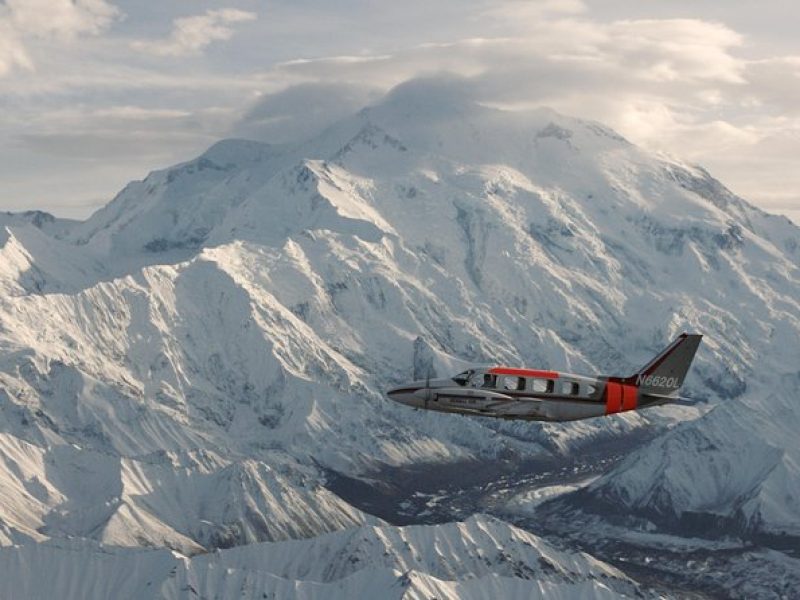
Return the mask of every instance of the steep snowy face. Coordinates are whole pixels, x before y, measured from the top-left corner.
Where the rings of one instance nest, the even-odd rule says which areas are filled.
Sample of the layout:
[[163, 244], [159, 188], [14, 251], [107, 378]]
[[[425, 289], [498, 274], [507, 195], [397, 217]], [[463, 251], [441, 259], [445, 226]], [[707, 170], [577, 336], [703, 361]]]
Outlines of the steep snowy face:
[[72, 244], [60, 242], [57, 240], [79, 223], [66, 219], [60, 219], [41, 211], [28, 211], [21, 213], [0, 213], [0, 290], [5, 295], [22, 295], [30, 293], [73, 291], [91, 283], [104, 273], [102, 265], [77, 249]]
[[[384, 102], [349, 118], [299, 146], [272, 146], [233, 139], [219, 143], [201, 157], [132, 184], [95, 216], [56, 236], [11, 224], [1, 242], [9, 260], [0, 267], [0, 376], [1, 431], [42, 449], [68, 443], [126, 460], [196, 448], [219, 456], [246, 481], [238, 503], [278, 510], [253, 484], [268, 465], [295, 487], [300, 505], [318, 507], [319, 465], [353, 474], [375, 465], [541, 451], [538, 442], [630, 427], [642, 421], [633, 415], [572, 425], [507, 425], [407, 410], [382, 399], [383, 390], [431, 366], [442, 376], [473, 362], [503, 362], [584, 372], [625, 373], [647, 360], [679, 331], [694, 330], [706, 335], [684, 393], [728, 406], [729, 418], [740, 423], [759, 416], [737, 439], [719, 432], [720, 455], [730, 459], [743, 439], [755, 447], [776, 415], [769, 399], [770, 374], [790, 377], [800, 361], [800, 232], [788, 220], [764, 214], [733, 195], [701, 169], [651, 157], [606, 128], [546, 111], [511, 113], [463, 102], [447, 103], [417, 84], [399, 87]], [[670, 443], [670, 461], [681, 468], [645, 469], [630, 461], [612, 486], [622, 498], [651, 498], [636, 487], [643, 475], [662, 503], [641, 502], [660, 511], [725, 505], [734, 498], [741, 507], [756, 493], [776, 515], [786, 506], [769, 466], [784, 465], [789, 481], [797, 481], [795, 457], [763, 451], [764, 461], [735, 485], [715, 485], [695, 497], [675, 485], [710, 473], [686, 471], [706, 452], [704, 424], [715, 422], [717, 411], [683, 431], [701, 432], [688, 443]], [[174, 522], [171, 507], [152, 497], [147, 509], [184, 545], [208, 546], [321, 532], [318, 522], [298, 531], [262, 528], [236, 508], [221, 516], [193, 507], [184, 523]], [[173, 482], [176, 490], [208, 490], [205, 474], [170, 463], [154, 480]], [[83, 506], [76, 492], [61, 490], [47, 470], [38, 478], [55, 496], [30, 518], [43, 520], [60, 506]], [[788, 418], [776, 427], [769, 444], [781, 450], [790, 443]], [[335, 506], [329, 512], [336, 526], [364, 518]], [[204, 521], [216, 523], [212, 534], [201, 529]]]
[[130, 183], [108, 204], [87, 221], [79, 224], [70, 231], [68, 239], [79, 245], [89, 243], [102, 254], [107, 254], [117, 261], [122, 261], [132, 253], [162, 253], [172, 251], [171, 258], [188, 255], [202, 247], [211, 229], [233, 208], [272, 176], [285, 161], [280, 160], [282, 152], [267, 145], [243, 140], [226, 140], [215, 145], [199, 158], [162, 171], [151, 173], [145, 180]]
[[34, 210], [17, 213], [0, 212], [0, 227], [17, 227], [29, 225], [38, 229], [49, 235], [56, 237], [60, 237], [77, 225], [78, 221], [69, 219], [57, 218], [46, 212]]

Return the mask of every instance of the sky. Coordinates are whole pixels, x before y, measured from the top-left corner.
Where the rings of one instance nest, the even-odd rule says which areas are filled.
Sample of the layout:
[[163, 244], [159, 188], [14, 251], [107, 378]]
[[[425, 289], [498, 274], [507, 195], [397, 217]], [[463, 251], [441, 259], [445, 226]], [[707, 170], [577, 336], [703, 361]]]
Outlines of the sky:
[[276, 142], [298, 140], [378, 99], [390, 88], [413, 77], [447, 74], [464, 78], [463, 90], [480, 102], [513, 110], [545, 105], [572, 116], [602, 121], [641, 147], [703, 166], [735, 192], [768, 211], [787, 215], [800, 225], [800, 35], [800, 3], [793, 1], [712, 0], [451, 0], [394, 2], [373, 0], [231, 0], [217, 3], [200, 0], [0, 0], [0, 210], [46, 210], [59, 216], [83, 218], [106, 203], [129, 181], [199, 154], [218, 139], [236, 136]]

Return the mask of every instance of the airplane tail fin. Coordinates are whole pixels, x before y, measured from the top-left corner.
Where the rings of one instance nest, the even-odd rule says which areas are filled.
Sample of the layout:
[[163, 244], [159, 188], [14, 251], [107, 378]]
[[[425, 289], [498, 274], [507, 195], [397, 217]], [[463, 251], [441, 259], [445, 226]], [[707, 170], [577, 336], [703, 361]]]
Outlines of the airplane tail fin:
[[666, 348], [636, 373], [630, 377], [626, 378], [626, 383], [634, 384], [644, 393], [651, 392], [656, 395], [667, 395], [674, 394], [682, 385], [701, 341], [703, 335], [683, 333]]

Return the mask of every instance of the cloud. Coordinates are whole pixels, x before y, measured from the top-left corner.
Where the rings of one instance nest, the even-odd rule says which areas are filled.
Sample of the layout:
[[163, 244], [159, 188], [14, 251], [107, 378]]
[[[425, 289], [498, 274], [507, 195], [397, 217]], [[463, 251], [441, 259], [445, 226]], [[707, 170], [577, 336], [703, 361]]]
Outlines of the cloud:
[[70, 41], [81, 35], [96, 35], [108, 28], [113, 21], [122, 15], [118, 9], [104, 0], [6, 0], [0, 7], [0, 76], [6, 75], [16, 69], [33, 70], [35, 65], [27, 46], [31, 40], [47, 40]]
[[[167, 145], [172, 149], [181, 146], [185, 149], [196, 149], [196, 138], [173, 129], [160, 132], [145, 130], [128, 131], [126, 136], [121, 136], [117, 130], [67, 133], [25, 134], [17, 136], [16, 140], [26, 149], [53, 156], [66, 157], [72, 160], [95, 160], [143, 158], [156, 158], [171, 154], [159, 149]], [[205, 140], [209, 145], [215, 140]]]
[[744, 99], [744, 103], [749, 103], [751, 109], [785, 115], [800, 115], [800, 56], [782, 56], [751, 61], [747, 63], [744, 76], [749, 83], [748, 96]]
[[116, 7], [103, 0], [5, 0], [5, 16], [17, 30], [25, 34], [43, 37], [51, 36], [69, 38], [82, 34], [95, 35], [105, 30], [121, 13]]
[[[785, 210], [786, 197], [795, 198], [800, 179], [793, 157], [800, 155], [800, 103], [800, 58], [791, 56], [748, 60], [745, 36], [721, 23], [694, 19], [648, 19], [601, 22], [587, 18], [576, 3], [572, 12], [564, 11], [545, 19], [540, 11], [516, 24], [525, 35], [466, 39], [445, 43], [419, 45], [390, 53], [332, 56], [283, 62], [262, 76], [267, 86], [289, 86], [280, 94], [288, 99], [296, 91], [290, 86], [339, 86], [368, 86], [385, 91], [412, 78], [447, 72], [461, 77], [452, 88], [473, 100], [510, 109], [549, 106], [564, 113], [605, 122], [637, 144], [706, 165], [736, 191], [766, 207]], [[492, 12], [492, 18], [513, 18], [513, 1]], [[271, 105], [272, 97], [266, 96], [261, 101], [264, 109]], [[282, 137], [292, 135], [287, 120]], [[326, 124], [321, 111], [315, 124]], [[311, 124], [301, 132], [307, 137]]]
[[6, 75], [12, 71], [18, 69], [22, 69], [29, 70], [33, 69], [33, 63], [25, 47], [22, 39], [18, 32], [14, 29], [8, 21], [0, 17], [0, 77]]
[[211, 42], [231, 39], [234, 33], [233, 24], [254, 20], [258, 18], [255, 13], [231, 8], [208, 10], [205, 14], [175, 19], [170, 36], [164, 40], [152, 41], [139, 40], [132, 43], [133, 48], [161, 56], [171, 56], [180, 57], [200, 54]]
[[499, 21], [505, 26], [516, 23], [526, 27], [533, 20], [538, 20], [561, 15], [573, 15], [587, 12], [587, 5], [581, 0], [505, 0], [493, 4], [480, 12], [480, 19], [494, 19]]
[[[746, 113], [763, 102], [777, 103], [783, 97], [788, 103], [800, 93], [799, 63], [789, 60], [752, 63], [737, 54], [744, 46], [743, 36], [722, 24], [691, 19], [629, 20], [604, 23], [571, 16], [544, 21], [537, 17], [526, 22], [526, 36], [467, 39], [449, 43], [420, 45], [390, 54], [332, 57], [284, 62], [264, 76], [267, 82], [301, 83], [305, 82], [368, 85], [385, 90], [411, 78], [442, 72], [463, 76], [462, 91], [478, 101], [513, 109], [546, 105], [569, 114], [605, 121], [632, 140], [672, 152], [689, 143], [694, 128], [717, 132], [720, 146], [755, 142], [760, 135], [744, 126]], [[708, 135], [706, 149], [710, 151], [712, 135]]]
[[[20, 150], [72, 160], [112, 161], [133, 158], [170, 161], [180, 158], [182, 153], [200, 152], [219, 138], [230, 125], [230, 114], [218, 109], [207, 109], [192, 111], [158, 106], [154, 107], [125, 104], [94, 108], [67, 106], [51, 110], [41, 115], [30, 115], [29, 120], [33, 127], [21, 128], [7, 134], [7, 141], [12, 143]], [[161, 166], [156, 161], [152, 166]]]
[[[449, 43], [420, 45], [388, 55], [327, 57], [316, 60], [289, 61], [278, 66], [282, 74], [317, 80], [339, 80], [342, 76], [354, 81], [364, 79], [384, 85], [392, 85], [421, 73], [446, 70], [466, 76], [483, 75], [489, 77], [491, 73], [522, 74], [529, 72], [535, 75], [546, 72], [560, 82], [569, 77], [580, 84], [595, 83], [609, 76], [638, 84], [655, 89], [668, 82], [678, 85], [711, 84], [738, 84], [743, 82], [742, 73], [746, 63], [730, 53], [743, 42], [741, 36], [723, 25], [688, 19], [621, 21], [607, 24], [577, 19], [563, 19], [554, 21], [533, 20], [526, 26], [526, 36], [465, 39]], [[549, 80], [526, 78], [500, 88], [488, 88], [485, 95], [508, 94], [510, 86], [521, 90], [520, 96], [528, 96], [532, 89], [550, 86]]]
[[579, 17], [549, 21], [531, 20], [525, 37], [472, 38], [449, 43], [420, 45], [391, 54], [331, 57], [289, 61], [281, 64], [264, 76], [266, 82], [366, 85], [385, 90], [415, 77], [445, 72], [462, 76], [461, 91], [477, 101], [513, 109], [547, 105], [563, 112], [606, 122], [640, 143], [656, 142], [666, 134], [689, 130], [693, 125], [726, 120], [719, 115], [729, 109], [740, 110], [746, 96], [752, 92], [747, 76], [749, 63], [733, 54], [743, 43], [742, 36], [721, 24], [687, 19], [647, 20], [600, 23]]
[[309, 137], [336, 121], [350, 115], [378, 98], [382, 94], [375, 88], [354, 84], [324, 83], [303, 83], [286, 89], [276, 93], [263, 96], [252, 106], [232, 129], [231, 135], [277, 143], [299, 140]]

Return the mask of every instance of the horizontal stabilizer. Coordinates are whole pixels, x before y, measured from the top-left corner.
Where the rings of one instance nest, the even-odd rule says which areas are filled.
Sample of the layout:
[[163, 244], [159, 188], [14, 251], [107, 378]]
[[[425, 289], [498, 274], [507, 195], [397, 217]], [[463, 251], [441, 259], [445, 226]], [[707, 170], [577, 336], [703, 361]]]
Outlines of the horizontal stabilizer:
[[696, 400], [689, 398], [666, 394], [660, 394], [647, 392], [641, 395], [642, 397], [660, 400], [666, 403], [688, 406], [693, 406], [697, 404]]

